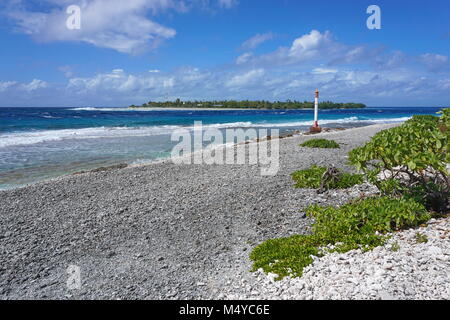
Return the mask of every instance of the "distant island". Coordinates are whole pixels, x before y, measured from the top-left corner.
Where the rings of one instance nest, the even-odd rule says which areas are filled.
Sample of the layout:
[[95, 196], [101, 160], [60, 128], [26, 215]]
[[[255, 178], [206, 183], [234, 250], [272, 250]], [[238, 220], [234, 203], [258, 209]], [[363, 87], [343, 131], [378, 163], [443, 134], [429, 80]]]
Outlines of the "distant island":
[[[140, 106], [131, 105], [130, 108], [197, 108], [231, 109], [309, 109], [314, 108], [314, 103], [309, 101], [303, 101], [305, 102], [287, 100], [283, 102], [281, 101], [272, 102], [263, 100], [257, 101], [244, 100], [240, 101], [233, 100], [213, 101], [183, 101], [179, 99], [174, 100], [176, 101], [156, 102], [151, 101]], [[329, 101], [319, 102], [319, 109], [346, 109], [365, 108], [367, 105], [360, 103], [336, 103]]]

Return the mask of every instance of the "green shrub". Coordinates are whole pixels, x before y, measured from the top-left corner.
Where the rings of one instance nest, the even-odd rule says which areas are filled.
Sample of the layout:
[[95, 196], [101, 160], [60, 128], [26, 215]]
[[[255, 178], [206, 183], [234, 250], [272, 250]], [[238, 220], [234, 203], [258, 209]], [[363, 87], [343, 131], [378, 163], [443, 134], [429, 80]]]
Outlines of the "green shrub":
[[[383, 233], [416, 226], [427, 221], [430, 217], [424, 206], [410, 199], [398, 199], [387, 197], [368, 198], [350, 203], [338, 208], [330, 207], [310, 206], [307, 210], [308, 215], [315, 219], [312, 235], [296, 235], [288, 238], [272, 239], [265, 242], [254, 248], [250, 255], [253, 262], [253, 272], [261, 268], [266, 272], [277, 273], [279, 279], [289, 275], [295, 277], [301, 276], [304, 268], [313, 262], [312, 256], [321, 256], [328, 252], [344, 252], [354, 249], [360, 248], [364, 250], [368, 250], [385, 243], [386, 237]], [[335, 246], [330, 249], [323, 249], [329, 245]]]
[[396, 240], [394, 243], [392, 243], [390, 250], [393, 252], [398, 252], [400, 250], [400, 246]]
[[[323, 176], [327, 169], [326, 167], [319, 167], [314, 165], [308, 169], [297, 171], [292, 174], [292, 179], [296, 182], [295, 187], [298, 188], [320, 188], [321, 186]], [[326, 189], [343, 189], [351, 187], [357, 184], [363, 183], [363, 175], [359, 174], [341, 173], [339, 177], [338, 181], [332, 181], [325, 186]]]
[[439, 123], [439, 118], [435, 116], [431, 115], [414, 115], [412, 118], [404, 122], [407, 124], [423, 123], [427, 123], [433, 125], [435, 125]]
[[425, 207], [421, 204], [411, 199], [385, 197], [373, 197], [355, 201], [344, 205], [338, 208], [329, 206], [323, 207], [315, 205], [309, 207], [307, 211], [310, 216], [314, 217], [315, 221], [313, 228], [314, 232], [320, 234], [340, 235], [337, 237], [344, 237], [348, 233], [362, 233], [362, 234], [378, 232], [385, 233], [415, 227], [429, 220], [430, 216]]
[[420, 244], [418, 243], [427, 243], [428, 241], [428, 240], [427, 236], [418, 232], [415, 236], [416, 242], [416, 243]]
[[444, 108], [438, 113], [441, 114], [440, 123], [447, 126], [447, 129], [450, 125], [450, 108]]
[[336, 142], [332, 140], [322, 139], [312, 139], [300, 144], [301, 147], [318, 148], [340, 148], [340, 145]]
[[321, 256], [319, 249], [320, 243], [314, 235], [295, 235], [287, 238], [271, 239], [266, 241], [254, 248], [250, 255], [250, 258], [253, 262], [253, 272], [261, 268], [267, 273], [271, 272], [278, 275], [278, 280], [281, 280], [284, 276], [292, 275], [296, 277], [301, 276], [304, 268], [313, 262], [312, 256]]
[[[400, 126], [379, 132], [365, 145], [350, 152], [349, 157], [350, 162], [367, 175], [369, 181], [375, 184], [385, 195], [397, 195], [402, 194], [421, 201], [429, 208], [440, 212], [445, 211], [448, 205], [448, 199], [450, 186], [446, 165], [450, 162], [449, 145], [449, 113], [447, 109], [442, 111], [443, 115], [441, 118], [432, 116], [415, 116]], [[394, 174], [387, 179], [380, 179], [379, 173], [388, 171]], [[400, 179], [402, 175], [407, 177]]]

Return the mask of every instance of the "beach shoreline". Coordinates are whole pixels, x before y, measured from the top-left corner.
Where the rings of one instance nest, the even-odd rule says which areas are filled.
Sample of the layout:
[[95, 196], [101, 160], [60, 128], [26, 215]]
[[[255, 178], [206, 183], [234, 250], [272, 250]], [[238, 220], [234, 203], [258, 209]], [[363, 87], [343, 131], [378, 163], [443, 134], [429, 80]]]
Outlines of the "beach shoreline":
[[[312, 189], [294, 189], [290, 174], [296, 170], [304, 169], [312, 165], [331, 165], [351, 171], [347, 163], [347, 152], [366, 141], [378, 131], [395, 126], [395, 124], [370, 126], [323, 133], [314, 136], [300, 135], [280, 139], [280, 170], [276, 176], [261, 176], [259, 165], [174, 165], [170, 160], [109, 171], [92, 172], [65, 176], [21, 188], [1, 191], [0, 216], [0, 239], [3, 249], [0, 253], [3, 276], [0, 280], [0, 299], [218, 299], [222, 287], [227, 286], [225, 279], [248, 276], [251, 265], [248, 254], [255, 245], [267, 239], [310, 232], [311, 220], [303, 217], [305, 208], [311, 204], [340, 205], [363, 194], [375, 192], [368, 183], [346, 190], [332, 190], [319, 195]], [[313, 137], [330, 138], [342, 144], [340, 149], [316, 149], [300, 148], [299, 144]], [[79, 290], [67, 290], [67, 268], [74, 265], [81, 269], [82, 285]]]
[[[198, 113], [193, 111], [153, 112], [120, 112], [125, 109], [114, 108], [26, 108], [5, 111], [0, 115], [6, 119], [0, 127], [0, 190], [12, 189], [67, 174], [125, 163], [131, 165], [150, 162], [168, 157], [176, 142], [170, 140], [170, 136], [178, 130], [192, 130], [196, 124], [195, 120], [201, 121], [204, 129], [220, 129], [224, 134], [227, 129], [279, 129], [281, 134], [298, 129], [306, 132], [312, 124], [312, 111], [252, 111], [220, 112], [202, 111]], [[431, 114], [435, 110], [387, 108], [380, 110], [373, 108], [349, 111], [329, 109], [321, 113], [320, 123], [324, 128], [343, 127], [348, 128], [387, 123], [399, 123], [407, 120], [414, 114]], [[24, 116], [31, 121], [20, 121]]]
[[[100, 172], [110, 171], [119, 169], [138, 167], [158, 164], [168, 162], [172, 163], [173, 159], [170, 157], [161, 158], [145, 161], [141, 163], [130, 163], [118, 162], [110, 165], [94, 167], [90, 169], [71, 172], [54, 177], [45, 179], [39, 179], [35, 181], [21, 185], [13, 186], [5, 188], [0, 188], [0, 192], [3, 191], [25, 188], [40, 183], [55, 181], [62, 179], [67, 176], [78, 175]], [[311, 136], [308, 131], [303, 131], [293, 128], [278, 136], [279, 139], [283, 139], [301, 136]], [[347, 128], [343, 127], [323, 128], [323, 131], [319, 134], [314, 134], [314, 136], [320, 136], [326, 134], [359, 128], [384, 125], [382, 124], [372, 124], [374, 125]], [[235, 148], [237, 144], [228, 145], [224, 144], [216, 147], [219, 148]], [[259, 139], [246, 141], [245, 144], [254, 143], [258, 143], [265, 140], [257, 138]], [[192, 157], [196, 153], [190, 153], [187, 157]], [[199, 152], [205, 152], [203, 150]]]

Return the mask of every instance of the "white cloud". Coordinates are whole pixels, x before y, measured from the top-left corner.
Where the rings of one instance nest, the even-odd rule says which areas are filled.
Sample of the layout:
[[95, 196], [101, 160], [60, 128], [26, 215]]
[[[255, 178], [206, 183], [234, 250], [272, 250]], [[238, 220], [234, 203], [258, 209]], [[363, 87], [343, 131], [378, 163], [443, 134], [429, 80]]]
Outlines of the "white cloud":
[[[322, 33], [314, 30], [295, 39], [290, 46], [282, 47], [268, 54], [256, 55], [249, 52], [243, 53], [234, 63], [212, 69], [203, 69], [187, 66], [162, 72], [157, 69], [147, 70], [131, 74], [118, 66], [114, 70], [83, 77], [70, 77], [64, 85], [55, 85], [36, 79], [27, 83], [11, 81], [0, 82], [0, 104], [7, 106], [13, 101], [17, 106], [24, 101], [36, 104], [37, 101], [62, 106], [96, 105], [101, 106], [123, 106], [142, 103], [151, 100], [163, 100], [180, 98], [185, 100], [204, 99], [261, 99], [274, 100], [297, 99], [310, 99], [315, 89], [320, 88], [323, 99], [346, 102], [350, 101], [361, 102], [376, 105], [428, 105], [438, 102], [447, 102], [450, 85], [448, 62], [448, 57], [430, 53], [417, 57], [409, 57], [399, 51], [389, 51], [384, 48], [372, 48], [365, 45], [348, 45], [339, 42], [327, 31]], [[425, 69], [441, 71], [429, 77]], [[71, 70], [67, 68], [60, 68], [62, 72]], [[47, 100], [43, 99], [47, 93]]]
[[289, 56], [297, 58], [303, 60], [308, 59], [312, 59], [317, 57], [323, 55], [324, 51], [328, 53], [327, 51], [333, 48], [336, 44], [332, 38], [331, 32], [327, 31], [325, 33], [321, 33], [317, 30], [313, 30], [308, 34], [304, 35], [294, 40], [293, 44], [289, 50]]
[[247, 40], [241, 45], [241, 49], [246, 50], [250, 50], [255, 48], [261, 44], [274, 38], [274, 34], [272, 32], [268, 32], [268, 33], [261, 34], [257, 34]]
[[[94, 0], [90, 1], [78, 0], [43, 0], [53, 7], [50, 12], [41, 12], [29, 11], [18, 5], [9, 10], [9, 16], [15, 20], [21, 32], [31, 35], [35, 40], [43, 42], [68, 41], [75, 42], [85, 42], [100, 47], [113, 49], [125, 53], [138, 53], [157, 46], [163, 40], [173, 38], [176, 33], [174, 29], [160, 25], [147, 17], [148, 14], [171, 9], [182, 11], [185, 7], [182, 2], [170, 0], [135, 0], [131, 1], [115, 0]], [[81, 30], [71, 30], [66, 27], [66, 21], [69, 16], [65, 11], [69, 4], [79, 5], [81, 9]]]
[[30, 83], [22, 85], [23, 89], [27, 91], [33, 91], [44, 88], [47, 88], [48, 86], [47, 82], [37, 79], [33, 79]]
[[328, 62], [334, 59], [338, 56], [344, 55], [346, 51], [346, 46], [334, 40], [331, 31], [326, 31], [322, 33], [316, 30], [313, 30], [309, 33], [301, 36], [295, 39], [289, 47], [280, 47], [276, 50], [272, 52], [258, 56], [254, 56], [249, 62], [266, 67], [288, 65], [299, 64], [324, 59]]
[[314, 69], [313, 69], [312, 73], [315, 74], [323, 74], [336, 73], [339, 71], [335, 69], [320, 68], [316, 68]]
[[241, 65], [239, 64], [243, 64], [250, 60], [250, 58], [254, 55], [251, 53], [245, 53], [241, 55], [236, 59], [236, 64]]
[[203, 71], [197, 68], [187, 67], [163, 74], [159, 73], [129, 74], [125, 71], [118, 72], [118, 69], [108, 73], [101, 73], [92, 77], [76, 78], [70, 79], [67, 86], [67, 90], [73, 95], [115, 97], [125, 98], [131, 100], [140, 98], [143, 102], [149, 99], [167, 99], [167, 95], [174, 95], [177, 97], [190, 97], [193, 99], [217, 97], [218, 98], [232, 94], [224, 89], [239, 90], [259, 83], [265, 74], [265, 69], [256, 69], [243, 72], [238, 70], [213, 72], [209, 71]]
[[254, 67], [258, 66], [268, 69], [283, 66], [309, 66], [313, 63], [319, 63], [326, 66], [349, 65], [362, 64], [380, 69], [391, 69], [400, 67], [410, 60], [402, 51], [389, 51], [384, 47], [371, 47], [367, 45], [348, 45], [337, 41], [330, 31], [321, 32], [317, 30], [311, 30], [311, 31], [294, 39], [291, 45], [280, 47], [274, 51], [266, 54], [249, 56], [244, 54], [236, 60], [236, 63], [243, 61], [247, 63], [251, 63]]
[[163, 81], [163, 88], [170, 88], [174, 87], [175, 83], [175, 79], [173, 78], [168, 78]]
[[[258, 68], [249, 70], [240, 68], [232, 69], [202, 70], [191, 67], [184, 67], [170, 72], [130, 74], [120, 68], [110, 72], [97, 74], [90, 77], [79, 77], [70, 79], [64, 87], [38, 80], [34, 80], [28, 83], [20, 83], [13, 81], [0, 82], [0, 105], [5, 106], [15, 105], [19, 106], [36, 105], [37, 101], [49, 106], [126, 106], [132, 104], [141, 104], [150, 100], [163, 100], [180, 98], [184, 100], [237, 99], [265, 99], [270, 100], [303, 99], [312, 99], [314, 90], [320, 88], [323, 99], [346, 102], [350, 101], [381, 105], [399, 105], [403, 104], [428, 105], [435, 103], [443, 103], [450, 87], [450, 78], [428, 78], [419, 72], [408, 70], [359, 70], [350, 68], [340, 69], [315, 68], [311, 71], [302, 71], [294, 67], [269, 70]], [[430, 96], [429, 92], [436, 93]]]
[[438, 85], [439, 89], [446, 90], [450, 90], [450, 78], [446, 79], [443, 79], [438, 81]]
[[33, 79], [31, 82], [27, 83], [20, 83], [16, 81], [8, 81], [0, 82], [0, 92], [10, 91], [13, 90], [17, 92], [18, 91], [22, 91], [31, 92], [35, 91], [49, 87], [48, 83], [42, 80], [38, 79]]
[[450, 59], [446, 56], [438, 54], [425, 53], [427, 54], [422, 54], [420, 57], [421, 61], [425, 64], [430, 71], [434, 72], [438, 72], [443, 71], [449, 68], [450, 66]]
[[[184, 13], [199, 5], [208, 7], [213, 6], [228, 9], [236, 5], [238, 1], [232, 0], [214, 0], [214, 4], [210, 4], [208, 0], [196, 0], [192, 1], [178, 0], [42, 0], [40, 4], [51, 8], [45, 11], [31, 11], [24, 0], [7, 0], [5, 14], [15, 22], [19, 31], [29, 35], [38, 42], [84, 42], [98, 47], [116, 50], [123, 53], [136, 54], [158, 47], [162, 41], [176, 37], [176, 31], [172, 28], [155, 22], [156, 14], [169, 10]], [[81, 9], [81, 30], [71, 30], [67, 28], [66, 22], [70, 15], [66, 11], [69, 5], [78, 5]]]
[[236, 0], [218, 0], [218, 3], [220, 7], [228, 9], [236, 5], [237, 5], [238, 1]]
[[262, 77], [265, 73], [264, 69], [257, 69], [233, 76], [229, 81], [227, 81], [226, 85], [230, 87], [239, 87], [247, 85], [254, 82]]
[[15, 81], [7, 81], [3, 82], [0, 82], [0, 92], [2, 92], [8, 90], [8, 89], [13, 87], [17, 85], [17, 82]]
[[408, 61], [408, 57], [402, 52], [397, 50], [393, 52], [386, 55], [381, 55], [375, 58], [375, 64], [378, 68], [382, 68], [387, 69], [397, 68], [403, 65]]
[[77, 78], [70, 79], [67, 87], [68, 91], [77, 92], [81, 94], [86, 93], [97, 93], [108, 92], [113, 95], [125, 93], [132, 94], [136, 93], [141, 94], [149, 93], [153, 90], [161, 91], [164, 88], [174, 87], [174, 78], [170, 76], [161, 76], [155, 73], [151, 75], [136, 75], [128, 74], [122, 69], [116, 69], [108, 73], [101, 73], [94, 76], [93, 77]]
[[66, 78], [70, 78], [73, 77], [74, 74], [73, 69], [71, 66], [65, 65], [66, 66], [62, 66], [58, 67], [58, 71], [62, 72]]

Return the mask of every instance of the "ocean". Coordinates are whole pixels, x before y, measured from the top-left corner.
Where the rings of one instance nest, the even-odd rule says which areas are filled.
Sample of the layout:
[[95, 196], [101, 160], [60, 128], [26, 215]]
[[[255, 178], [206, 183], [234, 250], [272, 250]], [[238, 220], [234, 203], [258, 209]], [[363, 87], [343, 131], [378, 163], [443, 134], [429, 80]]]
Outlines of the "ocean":
[[[150, 110], [134, 110], [122, 108], [0, 108], [0, 189], [8, 189], [67, 174], [120, 163], [137, 164], [151, 162], [169, 157], [173, 147], [177, 142], [170, 141], [173, 130], [181, 128], [192, 129], [195, 121], [202, 121], [204, 128], [217, 128], [223, 130], [227, 128], [279, 128], [281, 133], [294, 130], [305, 130], [312, 125], [313, 110], [164, 110], [160, 111]], [[382, 123], [392, 123], [405, 121], [415, 114], [436, 114], [440, 108], [401, 107], [371, 107], [362, 109], [347, 109], [319, 110], [319, 125], [326, 127], [354, 127]]]

